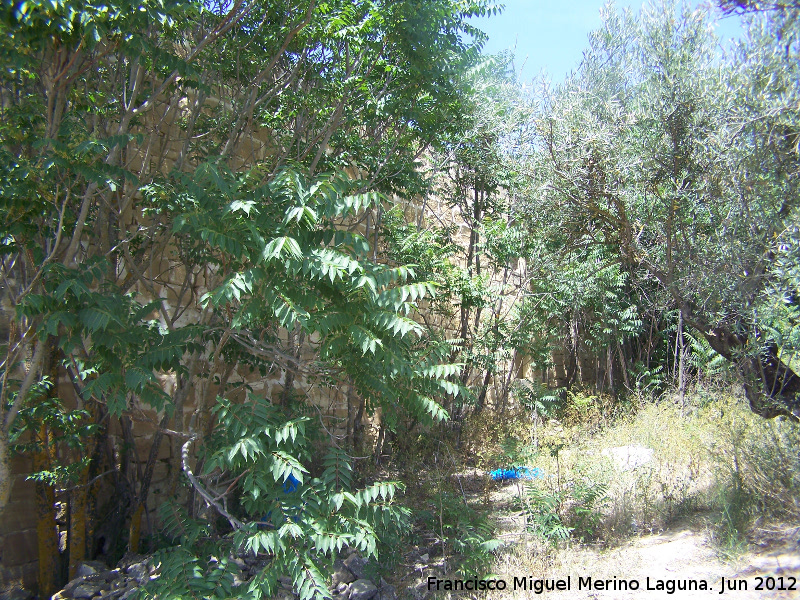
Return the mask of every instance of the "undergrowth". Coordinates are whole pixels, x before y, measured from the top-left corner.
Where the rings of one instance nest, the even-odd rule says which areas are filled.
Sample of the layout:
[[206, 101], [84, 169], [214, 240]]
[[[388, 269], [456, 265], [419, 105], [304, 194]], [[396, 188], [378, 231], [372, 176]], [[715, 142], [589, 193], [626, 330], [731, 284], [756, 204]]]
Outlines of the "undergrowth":
[[[797, 522], [800, 517], [800, 426], [785, 419], [765, 420], [751, 412], [740, 392], [732, 388], [696, 387], [681, 406], [667, 396], [660, 399], [632, 398], [614, 419], [601, 418], [604, 398], [579, 393], [568, 396], [558, 419], [540, 419], [534, 428], [531, 412], [522, 410], [499, 425], [486, 416], [474, 420], [465, 435], [465, 447], [475, 452], [476, 464], [484, 469], [512, 465], [538, 467], [544, 476], [526, 482], [515, 506], [522, 511], [533, 542], [518, 544], [498, 562], [497, 569], [521, 572], [545, 575], [551, 560], [546, 558], [565, 546], [590, 542], [606, 546], [618, 545], [633, 536], [658, 532], [683, 519], [707, 530], [723, 560], [746, 550], [750, 533], [768, 522]], [[620, 464], [612, 457], [615, 448], [630, 448], [645, 455], [652, 449], [652, 459], [636, 466]]]
[[[316, 477], [307, 476], [297, 498], [280, 490], [289, 473], [300, 479], [305, 470], [299, 462], [278, 469], [267, 451], [243, 459], [265, 461], [264, 493], [241, 497], [235, 509], [253, 520], [234, 534], [224, 536], [231, 548], [214, 563], [211, 552], [202, 547], [207, 531], [179, 534], [180, 545], [159, 553], [162, 574], [181, 576], [187, 597], [236, 595], [230, 561], [239, 546], [267, 551], [270, 558], [261, 579], [248, 585], [252, 597], [272, 592], [281, 570], [290, 576], [306, 598], [325, 596], [325, 572], [344, 546], [359, 547], [365, 555], [380, 556], [376, 572], [398, 583], [397, 572], [408, 571], [410, 565], [427, 575], [483, 578], [492, 573], [524, 573], [544, 578], [556, 563], [570, 560], [565, 548], [580, 544], [617, 545], [634, 536], [662, 531], [678, 520], [700, 518], [724, 559], [745, 550], [749, 532], [770, 520], [798, 521], [800, 511], [800, 427], [786, 420], [765, 421], [751, 412], [742, 397], [725, 390], [701, 389], [688, 396], [683, 407], [667, 398], [660, 401], [634, 398], [612, 418], [600, 418], [606, 398], [576, 393], [569, 395], [560, 419], [532, 419], [527, 409], [500, 419], [494, 414], [472, 420], [465, 429], [460, 453], [448, 436], [427, 432], [408, 442], [403, 453], [395, 456], [393, 477], [405, 481], [405, 492], [392, 503], [395, 486], [380, 494], [386, 483], [339, 495], [353, 502], [327, 507], [315, 505], [316, 489], [355, 489], [355, 478], [339, 455], [329, 458]], [[498, 535], [498, 511], [504, 508], [487, 501], [497, 486], [485, 474], [492, 467], [535, 466], [538, 478], [518, 482], [512, 510], [522, 517], [522, 530], [505, 551]], [[324, 524], [326, 538], [341, 542], [314, 555], [320, 569], [307, 578], [301, 564], [292, 563], [293, 550]], [[237, 472], [239, 455], [247, 451], [237, 436], [220, 440], [218, 456], [227, 471]], [[633, 448], [650, 458], [634, 465], [618, 463], [610, 449]], [[302, 457], [304, 453], [292, 436], [274, 434], [258, 443], [286, 445]], [[409, 519], [403, 527], [389, 527], [365, 521], [367, 515], [395, 523]], [[354, 513], [337, 523], [345, 508]], [[346, 523], [360, 523], [355, 530]]]
[[475, 481], [465, 482], [458, 472], [462, 467], [461, 455], [456, 452], [446, 436], [420, 436], [396, 461], [403, 466], [402, 478], [407, 484], [404, 502], [411, 510], [413, 527], [404, 539], [394, 539], [379, 550], [382, 556], [398, 555], [398, 544], [422, 564], [442, 575], [455, 575], [461, 577], [480, 577], [490, 573], [497, 551], [503, 544], [495, 537], [496, 527], [487, 509], [468, 492], [474, 490]]

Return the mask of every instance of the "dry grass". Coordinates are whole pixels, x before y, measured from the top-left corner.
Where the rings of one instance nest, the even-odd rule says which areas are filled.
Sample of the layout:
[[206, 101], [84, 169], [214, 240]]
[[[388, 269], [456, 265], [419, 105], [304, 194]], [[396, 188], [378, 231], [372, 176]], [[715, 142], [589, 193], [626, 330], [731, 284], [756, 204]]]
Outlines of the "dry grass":
[[[463, 433], [461, 458], [441, 450], [442, 441], [435, 442], [431, 452], [421, 452], [418, 480], [412, 487], [420, 496], [414, 510], [418, 523], [423, 513], [430, 513], [430, 522], [424, 528], [439, 544], [421, 540], [414, 556], [430, 557], [403, 585], [413, 598], [529, 598], [531, 591], [480, 594], [465, 592], [427, 592], [424, 586], [428, 576], [453, 577], [455, 541], [477, 531], [464, 510], [463, 500], [486, 510], [495, 527], [495, 535], [508, 545], [493, 557], [484, 553], [473, 557], [474, 576], [493, 573], [509, 581], [521, 576], [545, 579], [580, 574], [609, 579], [631, 573], [642, 576], [659, 567], [665, 576], [730, 577], [742, 571], [735, 561], [772, 531], [785, 531], [784, 540], [770, 540], [772, 547], [783, 544], [789, 554], [800, 550], [790, 538], [798, 530], [780, 523], [800, 522], [800, 427], [787, 421], [765, 421], [751, 412], [740, 392], [730, 389], [702, 389], [688, 397], [683, 409], [671, 399], [632, 401], [626, 409], [614, 408], [617, 417], [609, 419], [609, 399], [573, 393], [560, 421], [532, 422], [530, 413], [522, 411], [499, 419], [488, 411], [468, 424]], [[511, 464], [541, 468], [545, 477], [530, 481], [499, 484], [488, 479], [486, 471]], [[651, 462], [624, 470], [602, 451], [624, 445], [652, 449]], [[566, 540], [548, 534], [548, 524], [556, 523], [569, 533]], [[590, 499], [586, 490], [604, 491], [603, 499]], [[541, 517], [547, 501], [556, 520]], [[469, 562], [470, 547], [463, 547], [459, 560]], [[441, 553], [446, 545], [447, 565]], [[666, 556], [660, 565], [655, 556]]]
[[[591, 532], [573, 531], [572, 538], [554, 545], [530, 532], [513, 537], [508, 527], [522, 527], [526, 518], [509, 519], [508, 513], [501, 516], [501, 529], [507, 538], [516, 540], [489, 570], [499, 574], [547, 577], [555, 573], [590, 572], [596, 577], [613, 576], [625, 572], [625, 553], [618, 551], [639, 536], [662, 532], [677, 521], [696, 532], [700, 539], [712, 540], [712, 552], [728, 560], [747, 547], [747, 536], [767, 523], [800, 519], [800, 427], [787, 421], [766, 421], [752, 414], [740, 394], [730, 390], [705, 391], [691, 397], [684, 411], [673, 401], [641, 402], [636, 409], [611, 424], [583, 421], [576, 417], [540, 425], [536, 433], [536, 448], [529, 415], [520, 414], [500, 427], [484, 419], [467, 435], [468, 445], [480, 449], [478, 464], [487, 467], [500, 461], [537, 466], [546, 473], [545, 478], [524, 484], [545, 494], [566, 490], [566, 500], [557, 506], [565, 523], [569, 525], [571, 490], [587, 482], [607, 486], [607, 499], [598, 505], [595, 526]], [[652, 462], [629, 470], [621, 470], [601, 450], [621, 446], [640, 446], [654, 450]], [[597, 413], [584, 401], [583, 414], [593, 415]], [[517, 488], [508, 486], [506, 498], [518, 495]], [[607, 557], [598, 564], [598, 553]], [[528, 501], [528, 514], [535, 510]]]

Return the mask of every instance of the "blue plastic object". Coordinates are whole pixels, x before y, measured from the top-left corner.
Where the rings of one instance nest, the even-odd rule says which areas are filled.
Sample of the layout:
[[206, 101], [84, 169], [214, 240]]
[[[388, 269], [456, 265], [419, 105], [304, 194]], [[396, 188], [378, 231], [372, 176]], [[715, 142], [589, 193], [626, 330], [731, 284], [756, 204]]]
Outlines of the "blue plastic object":
[[[288, 478], [284, 481], [283, 486], [283, 494], [290, 494], [296, 491], [300, 485], [300, 481], [291, 474], [289, 474]], [[271, 511], [264, 516], [261, 522], [263, 524], [269, 524], [271, 515]], [[291, 517], [294, 522], [298, 522], [300, 518], [296, 515]]]
[[291, 474], [289, 474], [288, 478], [284, 481], [283, 486], [283, 490], [285, 494], [287, 494], [295, 492], [300, 484], [300, 481]]
[[524, 467], [513, 467], [501, 468], [491, 471], [490, 475], [493, 480], [501, 481], [523, 479], [537, 479], [542, 477], [543, 473], [539, 468], [523, 466]]

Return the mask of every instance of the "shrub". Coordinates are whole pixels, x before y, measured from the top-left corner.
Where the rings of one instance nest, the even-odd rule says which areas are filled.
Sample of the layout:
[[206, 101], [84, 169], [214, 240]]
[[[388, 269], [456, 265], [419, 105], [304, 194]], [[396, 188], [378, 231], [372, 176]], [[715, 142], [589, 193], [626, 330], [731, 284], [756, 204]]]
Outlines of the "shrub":
[[[340, 550], [354, 547], [367, 556], [376, 556], [378, 535], [382, 530], [404, 528], [408, 523], [409, 511], [393, 502], [401, 483], [380, 482], [355, 490], [349, 458], [335, 447], [324, 457], [322, 473], [313, 478], [303, 463], [309, 459], [308, 417], [291, 418], [262, 398], [252, 397], [248, 403], [239, 405], [218, 398], [216, 413], [220, 425], [206, 449], [204, 475], [197, 478], [187, 463], [190, 440], [184, 445], [184, 470], [196, 489], [225, 520], [217, 533], [208, 521], [193, 519], [177, 504], [164, 505], [161, 514], [165, 527], [178, 544], [156, 553], [154, 561], [162, 574], [142, 589], [139, 598], [195, 598], [256, 600], [276, 593], [279, 577], [288, 576], [301, 600], [330, 596], [325, 574]], [[247, 583], [234, 578], [240, 574], [235, 558], [248, 557], [261, 565], [258, 573]], [[207, 481], [217, 480], [215, 491]], [[293, 491], [290, 484], [294, 479], [299, 483]]]

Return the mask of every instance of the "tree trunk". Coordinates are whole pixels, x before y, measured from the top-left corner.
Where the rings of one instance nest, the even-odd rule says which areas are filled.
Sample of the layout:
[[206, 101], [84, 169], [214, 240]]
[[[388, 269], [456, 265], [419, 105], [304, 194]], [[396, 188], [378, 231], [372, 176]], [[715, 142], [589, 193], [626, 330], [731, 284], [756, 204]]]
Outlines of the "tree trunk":
[[[37, 517], [37, 529], [39, 576], [39, 597], [48, 598], [55, 593], [57, 584], [56, 578], [59, 571], [58, 537], [55, 508], [55, 494], [52, 486], [43, 482], [35, 482], [35, 498]], [[37, 435], [41, 447], [36, 450], [33, 457], [34, 472], [43, 471], [52, 469], [51, 458], [51, 435], [47, 427], [43, 425]]]
[[70, 493], [69, 544], [69, 578], [73, 579], [76, 575], [78, 565], [86, 559], [87, 507], [87, 497], [89, 489], [88, 466], [82, 470], [78, 486]]
[[387, 430], [386, 425], [383, 419], [381, 419], [378, 436], [377, 437], [375, 451], [374, 455], [375, 459], [375, 463], [378, 467], [380, 464]]
[[12, 486], [12, 475], [9, 457], [8, 436], [4, 430], [0, 427], [0, 516], [2, 516], [5, 507], [8, 503], [10, 498]]
[[578, 370], [579, 354], [579, 332], [578, 311], [574, 309], [570, 321], [570, 337], [568, 353], [568, 361], [566, 367], [566, 376], [565, 389], [570, 390], [572, 385], [575, 383]]
[[800, 420], [800, 377], [789, 367], [780, 360], [778, 347], [774, 343], [767, 346], [758, 357], [749, 358], [741, 369], [743, 373], [745, 392], [751, 408], [754, 412], [766, 418], [773, 418], [779, 416], [788, 416], [794, 420]]
[[678, 354], [678, 377], [681, 412], [681, 417], [684, 417], [685, 407], [685, 349], [683, 331], [683, 321], [681, 313], [679, 312], [678, 326], [677, 341], [676, 346]]
[[90, 505], [97, 500], [92, 494], [92, 487], [90, 483], [99, 473], [100, 457], [99, 446], [106, 438], [107, 428], [102, 425], [103, 420], [100, 408], [97, 403], [92, 401], [78, 406], [88, 410], [92, 421], [99, 425], [99, 429], [86, 446], [86, 456], [90, 457], [91, 462], [81, 470], [77, 486], [70, 492], [69, 499], [70, 510], [68, 539], [69, 545], [69, 556], [68, 575], [69, 579], [74, 579], [79, 564], [87, 559], [87, 540], [91, 540], [94, 531], [92, 519], [94, 511], [90, 509]]
[[779, 416], [786, 416], [796, 421], [800, 419], [800, 376], [780, 360], [780, 350], [774, 342], [769, 344], [756, 356], [749, 356], [739, 360], [739, 352], [746, 347], [748, 340], [747, 335], [735, 333], [726, 328], [712, 328], [694, 317], [690, 306], [685, 303], [681, 308], [684, 323], [689, 325], [707, 340], [712, 348], [723, 357], [737, 365], [743, 377], [746, 395], [752, 411], [765, 418], [773, 418]]
[[154, 433], [147, 461], [140, 484], [138, 492], [135, 496], [131, 508], [131, 520], [129, 530], [129, 551], [133, 553], [138, 553], [139, 549], [141, 532], [141, 522], [145, 507], [153, 474], [157, 460], [159, 450], [164, 434], [163, 430], [169, 423], [169, 415], [165, 414], [160, 423], [158, 429]]
[[522, 361], [518, 367], [517, 362], [519, 355], [518, 349], [515, 348], [513, 353], [508, 372], [504, 380], [501, 396], [498, 409], [501, 414], [505, 413], [507, 406], [512, 380], [516, 370], [518, 378], [524, 377], [524, 373], [520, 374], [517, 370], [521, 371], [524, 369]]
[[492, 375], [492, 370], [487, 367], [484, 378], [481, 388], [476, 404], [474, 414], [479, 415], [482, 411], [484, 407], [489, 385]]
[[365, 399], [359, 396], [356, 396], [357, 403], [357, 408], [355, 412], [352, 429], [353, 434], [352, 438], [353, 450], [360, 453], [363, 448], [363, 443], [364, 427], [363, 418], [365, 407]]
[[623, 377], [623, 381], [627, 391], [631, 391], [632, 390], [628, 373], [625, 353], [618, 339], [617, 338], [616, 343], [620, 364], [620, 370]]

